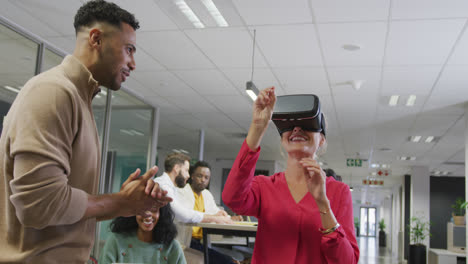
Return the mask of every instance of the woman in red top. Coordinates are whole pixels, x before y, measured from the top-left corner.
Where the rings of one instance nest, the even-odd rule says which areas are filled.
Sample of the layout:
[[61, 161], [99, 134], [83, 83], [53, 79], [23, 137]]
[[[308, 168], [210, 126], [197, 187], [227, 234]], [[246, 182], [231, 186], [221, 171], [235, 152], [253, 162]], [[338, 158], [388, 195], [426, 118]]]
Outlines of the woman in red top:
[[254, 177], [255, 165], [259, 156], [261, 139], [268, 127], [268, 123], [271, 118], [276, 99], [273, 87], [261, 91], [253, 106], [253, 118], [247, 137], [243, 144], [229, 175], [223, 191], [222, 197], [225, 204], [238, 214], [256, 216], [259, 220], [258, 229], [255, 244], [252, 263], [280, 264], [295, 263], [303, 264], [328, 263], [357, 263], [359, 258], [359, 251], [355, 237], [351, 194], [348, 186], [341, 182], [335, 181], [332, 176], [327, 178], [324, 172], [314, 158], [315, 154], [326, 142], [324, 133], [306, 131], [299, 127], [295, 127], [290, 131], [283, 132], [281, 136], [281, 144], [288, 154], [287, 167], [285, 172], [277, 173], [269, 177], [263, 176]]

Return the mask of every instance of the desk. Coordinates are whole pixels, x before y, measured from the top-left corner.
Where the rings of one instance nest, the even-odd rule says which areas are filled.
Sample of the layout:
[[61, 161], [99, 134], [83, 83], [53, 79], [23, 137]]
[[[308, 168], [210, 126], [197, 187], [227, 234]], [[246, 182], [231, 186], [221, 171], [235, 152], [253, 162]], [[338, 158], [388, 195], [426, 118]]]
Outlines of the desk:
[[244, 246], [248, 246], [248, 242], [249, 243], [255, 242], [255, 238], [244, 237], [236, 236], [226, 236], [220, 235], [210, 234], [209, 242], [213, 245], [233, 245]]
[[441, 249], [429, 248], [429, 254], [428, 260], [429, 260], [428, 264], [456, 264], [457, 262], [457, 257], [466, 257], [465, 254], [453, 252], [449, 251], [445, 249]]
[[217, 234], [229, 236], [255, 237], [257, 230], [257, 226], [248, 225], [240, 224], [225, 224], [203, 223], [199, 223], [195, 225], [203, 228], [203, 236], [204, 256], [204, 260], [205, 264], [209, 264], [208, 248], [210, 247], [210, 243], [208, 235], [213, 234]]

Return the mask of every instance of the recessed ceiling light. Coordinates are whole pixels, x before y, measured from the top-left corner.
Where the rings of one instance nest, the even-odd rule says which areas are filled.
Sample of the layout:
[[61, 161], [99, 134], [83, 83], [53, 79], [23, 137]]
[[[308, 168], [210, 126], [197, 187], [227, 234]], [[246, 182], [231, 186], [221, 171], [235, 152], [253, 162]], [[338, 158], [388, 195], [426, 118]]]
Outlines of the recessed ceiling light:
[[416, 98], [416, 95], [410, 95], [407, 100], [406, 105], [407, 106], [414, 106]]
[[360, 46], [352, 44], [346, 44], [342, 46], [343, 49], [349, 51], [353, 51], [360, 50]]
[[419, 142], [421, 140], [422, 136], [411, 136], [410, 139], [410, 141], [418, 143], [416, 142]]
[[426, 143], [430, 143], [434, 140], [434, 136], [428, 136], [425, 140]]
[[389, 104], [391, 106], [396, 106], [398, 102], [399, 96], [397, 95], [393, 95], [390, 97]]
[[416, 157], [413, 156], [408, 159], [412, 161], [416, 160]]
[[442, 171], [442, 175], [448, 175], [450, 173], [448, 171], [444, 171], [443, 173]]
[[227, 22], [222, 15], [212, 0], [202, 0], [203, 3], [208, 10], [209, 12], [216, 22], [218, 26], [223, 27], [227, 27], [229, 26]]
[[195, 14], [193, 11], [187, 4], [184, 0], [176, 0], [175, 4], [180, 10], [196, 28], [202, 28], [206, 27], [204, 25]]

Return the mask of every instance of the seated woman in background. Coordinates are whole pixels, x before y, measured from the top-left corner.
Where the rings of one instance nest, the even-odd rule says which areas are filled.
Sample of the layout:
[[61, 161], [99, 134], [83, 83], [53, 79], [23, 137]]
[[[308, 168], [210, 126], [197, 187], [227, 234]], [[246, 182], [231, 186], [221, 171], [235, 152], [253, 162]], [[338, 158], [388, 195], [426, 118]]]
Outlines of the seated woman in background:
[[[260, 143], [271, 119], [276, 100], [274, 86], [261, 91], [253, 106], [253, 116], [249, 131], [227, 179], [222, 195], [224, 203], [238, 214], [258, 217], [258, 229], [255, 242], [252, 263], [280, 264], [297, 263], [302, 264], [335, 263], [358, 263], [359, 253], [354, 230], [352, 201], [349, 186], [326, 175], [315, 159], [316, 152], [326, 144], [325, 134], [325, 126], [323, 118], [317, 119], [318, 127], [312, 131], [308, 125], [312, 118], [301, 118], [303, 123], [296, 122], [285, 128], [278, 127], [281, 137], [281, 144], [288, 154], [286, 171], [277, 173], [269, 177], [261, 176], [254, 176], [255, 166], [260, 154]], [[317, 116], [323, 117], [319, 111]], [[316, 105], [320, 105], [317, 98]]]
[[169, 204], [154, 212], [147, 211], [144, 216], [140, 215], [129, 217], [119, 217], [113, 220], [110, 226], [113, 233], [110, 234], [100, 255], [99, 264], [118, 263], [168, 263], [187, 264], [181, 246], [175, 239], [177, 231], [174, 221], [174, 216]]

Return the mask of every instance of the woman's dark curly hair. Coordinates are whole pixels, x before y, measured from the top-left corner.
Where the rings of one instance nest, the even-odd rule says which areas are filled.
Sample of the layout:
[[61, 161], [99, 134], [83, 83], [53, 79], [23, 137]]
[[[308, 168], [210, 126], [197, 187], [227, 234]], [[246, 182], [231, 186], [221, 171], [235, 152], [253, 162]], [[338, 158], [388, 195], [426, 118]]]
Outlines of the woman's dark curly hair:
[[[164, 244], [167, 246], [174, 240], [177, 234], [177, 230], [174, 221], [174, 214], [171, 209], [170, 204], [160, 208], [160, 214], [159, 219], [157, 223], [152, 232], [153, 236], [153, 243], [157, 243]], [[131, 217], [119, 217], [113, 220], [110, 226], [111, 231], [117, 233], [134, 234], [138, 228], [138, 224], [136, 220], [136, 215]]]
[[74, 21], [74, 27], [77, 34], [82, 26], [89, 26], [93, 23], [98, 21], [101, 22], [106, 22], [112, 25], [116, 26], [120, 28], [122, 22], [128, 24], [136, 31], [139, 27], [139, 22], [135, 19], [134, 15], [116, 5], [116, 4], [108, 2], [101, 0], [95, 0], [89, 1], [87, 3], [80, 7], [75, 16]]

